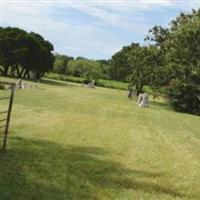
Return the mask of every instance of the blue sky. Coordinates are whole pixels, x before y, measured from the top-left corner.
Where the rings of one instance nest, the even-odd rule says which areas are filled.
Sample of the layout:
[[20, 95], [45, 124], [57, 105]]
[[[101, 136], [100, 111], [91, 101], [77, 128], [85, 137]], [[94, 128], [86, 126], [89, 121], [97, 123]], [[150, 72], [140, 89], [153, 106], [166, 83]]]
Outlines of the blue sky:
[[181, 12], [189, 12], [193, 8], [197, 9], [200, 8], [200, 0], [117, 0], [0, 0], [1, 6], [0, 12], [2, 26], [10, 26], [19, 27], [28, 31], [34, 31], [44, 36], [48, 40], [53, 43], [55, 51], [62, 54], [66, 54], [74, 57], [81, 56], [87, 57], [93, 59], [108, 59], [116, 52], [120, 50], [123, 46], [128, 45], [133, 42], [139, 42], [145, 45], [144, 38], [150, 28], [156, 25], [168, 26], [169, 22], [177, 16]]

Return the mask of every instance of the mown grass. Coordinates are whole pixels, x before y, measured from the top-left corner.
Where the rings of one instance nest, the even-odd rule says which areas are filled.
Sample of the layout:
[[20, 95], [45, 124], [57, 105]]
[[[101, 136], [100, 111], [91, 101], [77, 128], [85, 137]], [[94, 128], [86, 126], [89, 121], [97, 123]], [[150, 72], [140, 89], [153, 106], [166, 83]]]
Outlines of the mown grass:
[[[90, 89], [82, 87], [80, 85], [47, 80], [42, 83], [38, 84], [38, 88], [34, 90], [29, 89], [16, 91], [12, 117], [8, 149], [6, 153], [0, 157], [0, 200], [7, 200], [72, 200], [95, 200], [134, 200], [200, 200], [200, 195], [200, 131], [200, 117], [173, 112], [164, 102], [151, 102], [150, 108], [144, 109], [137, 107], [136, 100], [128, 100], [124, 91], [102, 88]], [[1, 96], [5, 91], [0, 91]]]
[[[112, 80], [98, 79], [100, 80], [96, 81], [96, 85], [102, 87], [110, 88], [114, 89], [127, 90], [128, 86], [128, 83]], [[49, 79], [50, 79], [66, 81], [77, 83], [84, 83], [84, 78], [80, 77], [69, 76], [65, 75], [61, 75], [54, 73], [49, 73], [44, 76]]]

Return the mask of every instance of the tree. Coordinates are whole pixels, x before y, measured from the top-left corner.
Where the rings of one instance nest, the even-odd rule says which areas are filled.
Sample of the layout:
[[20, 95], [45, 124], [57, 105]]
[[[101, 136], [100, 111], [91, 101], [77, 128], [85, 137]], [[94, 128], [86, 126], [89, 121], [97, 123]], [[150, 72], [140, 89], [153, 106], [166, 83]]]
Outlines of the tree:
[[40, 78], [44, 73], [49, 71], [53, 68], [54, 57], [52, 53], [53, 49], [53, 45], [48, 41], [46, 41], [43, 37], [38, 34], [32, 32], [28, 33], [22, 29], [16, 28], [7, 27], [5, 28], [0, 28], [0, 65], [2, 66], [1, 71], [3, 75], [8, 75], [9, 68], [12, 68], [12, 72], [17, 71], [18, 77], [30, 77], [30, 72], [32, 72], [36, 78]]
[[102, 77], [102, 72], [100, 63], [99, 63], [95, 61], [88, 60], [84, 60], [78, 59], [79, 60], [69, 61], [68, 68], [70, 73], [75, 76], [82, 77], [86, 80], [88, 81], [95, 80], [100, 79], [98, 78]]
[[144, 47], [138, 46], [138, 47], [133, 49], [129, 55], [128, 59], [130, 63], [131, 67], [131, 72], [128, 78], [130, 82], [130, 86], [134, 85], [136, 89], [137, 95], [143, 90], [144, 85], [154, 86], [161, 83], [159, 81], [160, 74], [158, 73], [162, 71], [162, 58], [160, 50], [155, 46]]
[[161, 26], [154, 26], [153, 28], [149, 30], [149, 34], [145, 37], [145, 41], [150, 41], [155, 42], [155, 45], [161, 49], [164, 50], [166, 47], [165, 42], [168, 40], [169, 34], [170, 33], [168, 28], [165, 28]]
[[168, 62], [173, 63], [174, 80], [173, 81], [173, 88], [170, 89], [169, 94], [170, 101], [173, 107], [178, 111], [192, 113], [200, 115], [200, 10], [197, 11], [193, 10], [192, 14], [181, 14], [173, 23], [171, 29], [170, 47], [169, 51], [167, 55]]
[[0, 27], [0, 65], [2, 66], [1, 71], [2, 74], [6, 76], [8, 73], [11, 66], [13, 67], [19, 64], [20, 60], [20, 58], [24, 55], [24, 51], [25, 49], [24, 44], [26, 39], [27, 33], [24, 31], [18, 28], [13, 28], [7, 27], [9, 28], [4, 28]]
[[[35, 45], [38, 51], [34, 52], [33, 53], [33, 49], [29, 48], [29, 50], [32, 55], [30, 60], [28, 69], [34, 74], [35, 78], [39, 79], [40, 78], [44, 75], [45, 72], [48, 72], [52, 70], [53, 68], [54, 59], [55, 59], [53, 54], [52, 53], [53, 49], [54, 49], [52, 44], [48, 41], [44, 39], [41, 35], [37, 34], [38, 33], [31, 32], [29, 35], [37, 45]], [[28, 54], [28, 58], [30, 58], [30, 54]]]
[[68, 68], [68, 63], [70, 60], [74, 60], [74, 58], [72, 57], [70, 57], [66, 55], [55, 54], [55, 59], [54, 63], [53, 72], [60, 74], [60, 76], [65, 75], [63, 74], [67, 74], [69, 73]]
[[130, 64], [129, 60], [128, 60], [130, 52], [134, 49], [138, 49], [136, 48], [140, 45], [137, 43], [133, 43], [129, 46], [126, 46], [122, 48], [122, 50], [113, 55], [110, 63], [111, 65], [111, 71], [110, 69], [111, 78], [117, 80], [126, 81], [127, 76], [130, 74], [131, 67]]
[[[153, 31], [153, 38], [157, 45], [160, 45], [161, 49], [164, 50], [165, 63], [169, 70], [170, 76], [170, 87], [168, 92], [168, 96], [171, 104], [177, 111], [192, 113], [200, 115], [200, 87], [199, 89], [200, 81], [200, 10], [192, 10], [192, 12], [188, 14], [181, 13], [175, 20], [172, 20], [170, 27], [166, 31], [162, 31], [162, 34], [160, 30], [165, 30], [160, 28], [159, 31]], [[162, 35], [162, 39], [160, 39], [160, 35]]]
[[105, 79], [111, 79], [111, 69], [110, 60], [100, 59], [102, 60], [96, 60], [96, 62], [100, 63], [102, 72], [103, 74], [102, 78]]

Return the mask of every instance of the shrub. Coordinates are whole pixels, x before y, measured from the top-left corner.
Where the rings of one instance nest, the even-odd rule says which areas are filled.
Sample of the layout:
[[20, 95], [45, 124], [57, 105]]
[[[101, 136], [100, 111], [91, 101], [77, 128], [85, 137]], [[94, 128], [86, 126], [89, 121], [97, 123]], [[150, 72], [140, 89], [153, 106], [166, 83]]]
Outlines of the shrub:
[[174, 86], [169, 89], [169, 99], [170, 103], [175, 110], [180, 112], [184, 112], [200, 115], [200, 86], [196, 84], [177, 81], [172, 85]]

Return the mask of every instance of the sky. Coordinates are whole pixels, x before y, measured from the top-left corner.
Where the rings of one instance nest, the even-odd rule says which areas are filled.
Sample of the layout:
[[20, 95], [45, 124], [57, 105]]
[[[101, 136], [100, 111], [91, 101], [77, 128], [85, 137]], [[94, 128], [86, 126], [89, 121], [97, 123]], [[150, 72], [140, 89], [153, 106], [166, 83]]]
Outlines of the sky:
[[168, 26], [171, 20], [176, 18], [180, 12], [190, 12], [192, 8], [196, 9], [200, 8], [200, 0], [0, 0], [0, 20], [1, 26], [6, 27], [8, 26], [21, 28], [29, 32], [32, 31], [41, 34], [45, 39], [50, 41], [54, 46], [54, 51], [58, 53], [75, 57], [80, 56], [92, 59], [109, 59], [112, 55], [118, 51], [124, 46], [129, 45], [133, 42], [138, 42], [144, 45], [148, 44], [144, 42], [144, 38], [148, 33], [149, 29], [156, 25]]

